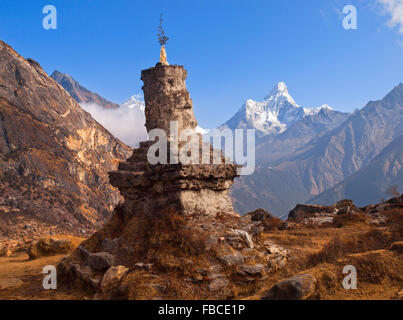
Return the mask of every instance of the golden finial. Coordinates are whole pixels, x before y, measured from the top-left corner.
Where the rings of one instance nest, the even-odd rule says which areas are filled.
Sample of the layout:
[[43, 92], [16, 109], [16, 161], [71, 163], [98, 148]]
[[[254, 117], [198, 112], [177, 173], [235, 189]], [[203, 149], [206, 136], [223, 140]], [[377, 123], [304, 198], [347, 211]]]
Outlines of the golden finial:
[[165, 48], [165, 46], [170, 38], [166, 36], [166, 35], [162, 25], [163, 21], [163, 15], [161, 12], [160, 17], [160, 24], [158, 28], [158, 39], [161, 46], [160, 57], [160, 63], [164, 65], [169, 65], [169, 63], [167, 61], [167, 56]]

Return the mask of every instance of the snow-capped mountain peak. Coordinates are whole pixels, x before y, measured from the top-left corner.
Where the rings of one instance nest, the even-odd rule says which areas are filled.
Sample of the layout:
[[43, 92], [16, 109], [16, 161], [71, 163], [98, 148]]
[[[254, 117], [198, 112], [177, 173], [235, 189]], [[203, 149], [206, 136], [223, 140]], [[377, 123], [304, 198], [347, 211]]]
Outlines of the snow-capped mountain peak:
[[278, 82], [272, 89], [269, 94], [270, 95], [266, 96], [265, 100], [270, 98], [271, 97], [278, 95], [289, 95], [288, 89], [285, 83], [286, 82]]
[[127, 100], [120, 105], [121, 107], [126, 108], [132, 109], [133, 108], [138, 109], [144, 112], [145, 108], [145, 105], [144, 100], [143, 100], [141, 95], [140, 94], [136, 94], [132, 96]]
[[286, 84], [283, 82], [279, 82], [271, 91], [269, 95], [262, 102], [258, 102], [251, 99], [247, 100], [244, 106], [246, 119], [253, 127], [265, 134], [271, 133], [275, 134], [283, 132], [287, 127], [290, 124], [302, 117], [304, 113], [303, 109], [295, 103], [294, 99], [289, 94]]
[[282, 105], [281, 101], [282, 102], [287, 102], [292, 105], [296, 107], [299, 107], [295, 102], [293, 98], [289, 95], [288, 89], [285, 83], [283, 82], [278, 82], [273, 88], [270, 92], [269, 95], [264, 98], [264, 102], [268, 101], [270, 107], [276, 106], [281, 107]]
[[303, 108], [305, 113], [305, 115], [313, 115], [317, 114], [322, 110], [328, 110], [333, 111], [333, 108], [326, 104], [324, 104], [320, 106], [315, 108]]
[[319, 109], [323, 109], [332, 110], [334, 109], [330, 106], [326, 104], [324, 104], [320, 106]]
[[323, 109], [333, 110], [327, 105], [323, 105], [317, 108], [303, 108], [298, 105], [291, 96], [285, 83], [283, 82], [278, 82], [266, 97], [261, 102], [250, 99], [248, 99], [239, 111], [226, 123], [219, 128], [223, 128], [226, 127], [231, 129], [242, 128], [256, 128], [258, 135], [278, 134], [284, 131], [292, 124], [308, 115], [315, 115]]

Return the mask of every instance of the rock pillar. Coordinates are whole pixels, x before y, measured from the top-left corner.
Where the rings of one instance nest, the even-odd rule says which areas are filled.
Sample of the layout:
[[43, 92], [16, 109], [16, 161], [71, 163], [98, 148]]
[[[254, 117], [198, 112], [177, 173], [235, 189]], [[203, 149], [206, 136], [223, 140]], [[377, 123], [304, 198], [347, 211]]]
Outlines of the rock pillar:
[[[184, 164], [180, 160], [176, 163], [165, 163], [151, 164], [147, 156], [149, 149], [155, 142], [151, 141], [141, 142], [139, 148], [135, 149], [131, 158], [119, 165], [119, 170], [110, 173], [110, 182], [120, 190], [125, 199], [125, 210], [129, 212], [158, 212], [162, 209], [173, 208], [179, 213], [185, 215], [214, 215], [222, 213], [233, 214], [233, 208], [229, 194], [229, 190], [237, 173], [237, 166], [233, 164], [219, 164], [203, 163], [202, 158], [201, 136], [194, 131], [197, 125], [193, 110], [192, 101], [186, 88], [185, 81], [187, 74], [186, 70], [181, 66], [175, 65], [165, 65], [158, 63], [156, 67], [142, 71], [141, 78], [144, 83], [143, 88], [146, 106], [145, 110], [147, 131], [149, 132], [154, 129], [161, 129], [166, 132], [168, 153], [172, 150], [170, 145], [176, 143], [178, 136], [174, 137], [171, 132], [171, 125], [172, 121], [176, 122], [179, 135], [184, 129], [191, 129], [198, 138], [200, 155], [197, 163]], [[179, 150], [184, 143], [179, 142]], [[208, 147], [209, 152], [213, 152], [211, 146]], [[170, 160], [170, 154], [166, 159]]]

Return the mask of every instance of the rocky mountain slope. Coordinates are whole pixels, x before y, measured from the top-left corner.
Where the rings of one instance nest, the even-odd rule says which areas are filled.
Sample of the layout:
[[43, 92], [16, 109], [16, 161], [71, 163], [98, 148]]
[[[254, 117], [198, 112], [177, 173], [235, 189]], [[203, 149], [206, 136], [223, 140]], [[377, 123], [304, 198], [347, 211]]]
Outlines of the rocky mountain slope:
[[349, 116], [347, 114], [327, 109], [323, 109], [315, 115], [306, 116], [295, 123], [282, 133], [277, 135], [268, 135], [256, 140], [256, 168], [254, 173], [249, 176], [241, 176], [235, 183], [232, 189], [232, 196], [235, 208], [238, 212], [243, 213], [253, 210], [259, 207], [265, 208], [274, 213], [280, 216], [285, 216], [292, 207], [297, 203], [306, 201], [312, 196], [307, 189], [302, 178], [298, 175], [291, 171], [281, 169], [281, 165], [283, 160], [296, 154], [301, 147], [308, 143], [314, 138], [322, 135], [341, 124]]
[[354, 113], [338, 127], [308, 144], [295, 156], [289, 159], [288, 163], [283, 164], [283, 167], [292, 170], [302, 177], [306, 176], [304, 183], [308, 191], [313, 195], [318, 194], [331, 187], [369, 163], [395, 138], [403, 133], [403, 84], [400, 84], [381, 100], [369, 103], [361, 110]]
[[[147, 136], [145, 125], [145, 104], [140, 95], [134, 95], [119, 105], [108, 101], [99, 95], [88, 90], [79, 85], [69, 74], [61, 74], [56, 71], [51, 75], [71, 96], [75, 100], [78, 102], [83, 109], [91, 114], [97, 122], [98, 122], [116, 137], [131, 147], [136, 147], [140, 141], [144, 140]], [[78, 91], [83, 93], [79, 95], [75, 93]], [[75, 88], [82, 88], [78, 90]], [[84, 94], [85, 99], [82, 98]]]
[[[331, 114], [328, 110], [322, 110], [313, 116], [305, 117], [295, 123], [280, 135], [263, 137], [257, 141], [256, 155], [258, 167], [253, 175], [240, 178], [239, 185], [234, 186], [233, 196], [236, 200], [236, 208], [243, 213], [256, 208], [256, 202], [278, 215], [284, 215], [298, 202], [304, 202], [334, 186], [370, 163], [386, 146], [403, 133], [403, 87], [401, 83], [381, 100], [368, 103], [364, 108], [349, 115], [338, 113]], [[285, 185], [288, 192], [277, 193], [273, 194], [270, 190], [278, 190], [278, 185]], [[352, 198], [362, 204], [367, 204], [374, 199], [368, 196], [364, 203], [362, 198]], [[382, 193], [383, 184], [376, 186], [378, 195]], [[279, 176], [283, 177], [280, 184], [273, 176]], [[341, 200], [333, 197], [328, 201]], [[248, 192], [248, 196], [244, 195], [244, 191]]]
[[109, 184], [107, 172], [115, 169], [119, 161], [125, 160], [131, 153], [131, 149], [115, 138], [76, 103], [66, 91], [45, 73], [38, 63], [31, 59], [26, 60], [5, 43], [0, 41], [0, 187], [1, 193], [0, 203], [1, 237], [10, 239], [44, 233], [55, 232], [85, 233], [105, 222], [114, 206], [120, 199], [119, 192]]
[[276, 135], [268, 135], [257, 140], [256, 153], [256, 160], [258, 164], [274, 166], [278, 164], [284, 159], [292, 156], [304, 145], [308, 143], [314, 138], [322, 136], [327, 132], [337, 127], [348, 118], [349, 114], [336, 111], [327, 108], [323, 108], [317, 113], [305, 116], [301, 119], [291, 125], [287, 130], [280, 134]]
[[101, 106], [105, 108], [117, 108], [120, 106], [117, 104], [109, 101], [104, 98], [96, 93], [92, 92], [78, 83], [74, 78], [67, 74], [59, 72], [57, 70], [52, 73], [51, 78], [53, 79], [61, 85], [78, 103], [84, 103], [88, 104], [90, 103], [94, 103]]
[[326, 205], [335, 202], [335, 199], [353, 199], [357, 204], [362, 206], [371, 203], [375, 203], [386, 196], [386, 192], [390, 186], [396, 186], [399, 190], [403, 190], [403, 134], [395, 139], [386, 147], [366, 166], [351, 175], [335, 186], [327, 190], [311, 200], [309, 202]]

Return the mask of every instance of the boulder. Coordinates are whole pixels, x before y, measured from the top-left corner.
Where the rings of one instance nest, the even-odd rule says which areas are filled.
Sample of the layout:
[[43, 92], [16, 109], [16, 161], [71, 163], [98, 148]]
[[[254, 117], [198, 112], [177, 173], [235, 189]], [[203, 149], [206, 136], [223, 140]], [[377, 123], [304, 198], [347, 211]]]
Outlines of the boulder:
[[315, 277], [311, 274], [302, 274], [294, 277], [288, 278], [277, 283], [263, 295], [262, 300], [302, 300], [313, 299], [317, 298], [317, 281]]
[[262, 221], [267, 218], [272, 217], [272, 216], [270, 213], [263, 209], [255, 209], [257, 210], [248, 213], [244, 216], [250, 216], [251, 221]]
[[99, 252], [97, 253], [93, 253], [88, 256], [88, 264], [93, 270], [100, 271], [104, 271], [110, 268], [114, 263], [114, 256], [106, 252]]
[[249, 275], [256, 276], [261, 276], [263, 273], [265, 266], [261, 264], [258, 264], [254, 265], [242, 265], [240, 268], [241, 271]]
[[88, 258], [91, 253], [81, 245], [79, 247], [78, 245], [77, 251], [82, 260], [88, 260]]
[[226, 237], [226, 239], [231, 245], [233, 247], [237, 249], [240, 249], [246, 246], [246, 247], [253, 248], [254, 246], [252, 238], [249, 233], [243, 230], [237, 229], [235, 230], [231, 230]]
[[123, 278], [129, 271], [129, 269], [123, 266], [119, 265], [120, 266], [113, 266], [108, 269], [104, 275], [101, 284], [101, 290], [105, 293], [109, 290], [110, 290], [117, 287], [121, 284]]
[[289, 212], [288, 219], [290, 221], [295, 222], [299, 222], [307, 218], [314, 217], [318, 215], [319, 214], [328, 213], [332, 213], [334, 212], [334, 208], [326, 206], [315, 205], [301, 204], [297, 204], [295, 208]]
[[98, 288], [100, 283], [100, 278], [89, 266], [85, 265], [81, 265], [77, 263], [72, 263], [71, 258], [69, 257], [61, 260], [57, 267], [58, 275], [58, 279], [70, 285], [75, 285], [85, 290], [93, 290]]
[[34, 259], [43, 256], [50, 256], [59, 254], [63, 254], [71, 252], [74, 248], [73, 243], [68, 239], [64, 239], [49, 237], [51, 238], [43, 238], [33, 242], [27, 247], [26, 251], [30, 259]]
[[0, 251], [0, 257], [10, 257], [12, 253], [13, 252], [9, 249], [5, 248], [1, 250]]
[[227, 266], [231, 266], [243, 264], [244, 262], [244, 257], [241, 253], [237, 252], [234, 254], [225, 255], [218, 258], [224, 264]]
[[111, 240], [109, 239], [104, 239], [101, 244], [101, 250], [109, 253], [115, 253], [119, 248], [119, 238]]

